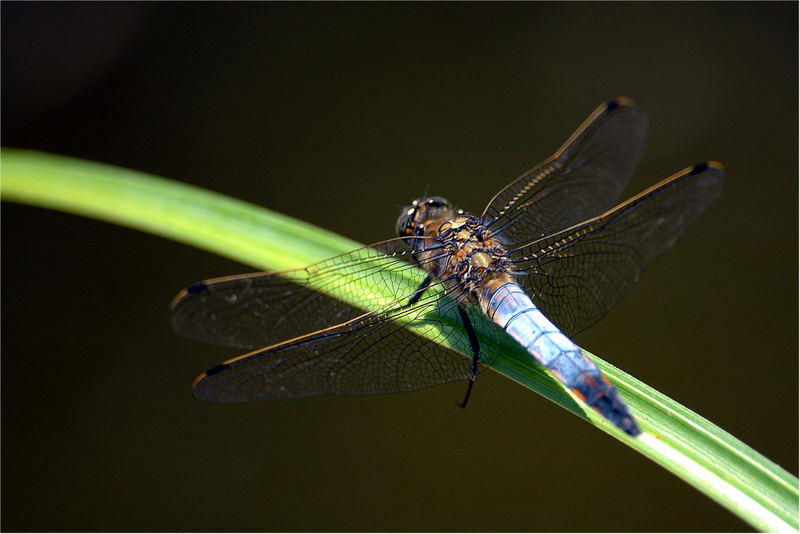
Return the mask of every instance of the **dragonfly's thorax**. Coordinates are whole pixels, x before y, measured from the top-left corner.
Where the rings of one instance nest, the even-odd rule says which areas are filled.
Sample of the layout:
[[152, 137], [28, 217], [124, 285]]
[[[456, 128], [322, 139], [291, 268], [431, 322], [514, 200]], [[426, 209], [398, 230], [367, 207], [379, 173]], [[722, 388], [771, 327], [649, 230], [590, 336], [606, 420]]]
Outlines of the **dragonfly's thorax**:
[[501, 243], [490, 234], [477, 217], [465, 213], [452, 218], [426, 221], [427, 242], [417, 255], [421, 265], [449, 288], [459, 288], [459, 292], [477, 296], [482, 286], [490, 280], [499, 277], [507, 280], [510, 272], [507, 252]]
[[425, 197], [414, 201], [402, 211], [397, 224], [398, 234], [402, 237], [419, 237], [408, 241], [414, 252], [414, 257], [420, 266], [444, 283], [446, 287], [456, 290], [459, 296], [479, 296], [483, 287], [490, 281], [500, 278], [504, 281], [510, 281], [510, 266], [505, 248], [482, 223], [480, 219], [452, 206], [449, 202], [440, 197]]

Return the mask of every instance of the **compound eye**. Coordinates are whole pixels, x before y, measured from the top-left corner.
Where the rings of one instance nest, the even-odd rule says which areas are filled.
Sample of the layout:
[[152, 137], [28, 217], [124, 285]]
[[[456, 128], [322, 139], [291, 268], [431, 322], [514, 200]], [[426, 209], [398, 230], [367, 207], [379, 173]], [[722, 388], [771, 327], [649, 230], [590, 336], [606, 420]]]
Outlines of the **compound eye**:
[[415, 224], [414, 221], [417, 210], [417, 206], [407, 206], [403, 211], [398, 218], [397, 223], [396, 230], [399, 237], [409, 236], [414, 234], [414, 228]]
[[438, 208], [445, 207], [450, 208], [451, 206], [449, 202], [445, 198], [437, 196], [433, 196], [425, 199], [425, 204], [429, 206]]

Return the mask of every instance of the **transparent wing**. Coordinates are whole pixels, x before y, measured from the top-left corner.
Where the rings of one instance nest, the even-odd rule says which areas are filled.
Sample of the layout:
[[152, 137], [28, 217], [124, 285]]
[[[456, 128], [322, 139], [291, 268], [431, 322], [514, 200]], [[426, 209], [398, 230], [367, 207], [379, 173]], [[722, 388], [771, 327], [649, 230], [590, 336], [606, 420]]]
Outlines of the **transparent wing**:
[[685, 169], [603, 214], [563, 231], [534, 242], [512, 252], [512, 259], [520, 283], [531, 295], [534, 303], [569, 337], [590, 326], [604, 316], [610, 308], [624, 296], [638, 279], [642, 271], [669, 247], [709, 205], [718, 196], [726, 176], [720, 163], [710, 162]]
[[[412, 253], [401, 238], [359, 249], [297, 270], [228, 277], [197, 283], [182, 291], [173, 301], [171, 315], [173, 325], [180, 333], [199, 340], [251, 348], [264, 347], [214, 367], [195, 381], [194, 394], [202, 400], [229, 402], [333, 394], [376, 394], [414, 390], [470, 377], [472, 349], [456, 306], [462, 304], [473, 326], [480, 325], [480, 371], [491, 361], [500, 332], [454, 285], [445, 290], [443, 282], [435, 281], [417, 296], [426, 273], [409, 262]], [[345, 302], [357, 294], [358, 304]]]
[[[196, 283], [180, 292], [172, 302], [170, 313], [173, 326], [179, 333], [201, 341], [250, 349], [260, 348], [344, 322], [363, 314], [365, 309], [376, 309], [396, 300], [398, 306], [407, 301], [425, 279], [425, 273], [410, 263], [412, 254], [404, 239], [393, 239], [322, 261], [301, 269], [269, 273], [255, 273], [214, 279]], [[361, 307], [345, 302], [354, 295], [360, 295]]]
[[502, 190], [490, 201], [482, 216], [483, 222], [494, 234], [501, 234], [509, 245], [527, 243], [573, 225], [604, 212], [615, 204], [637, 165], [647, 134], [647, 116], [629, 99], [620, 97], [607, 102], [596, 109], [553, 156], [522, 175]]
[[[369, 395], [411, 391], [457, 380], [465, 380], [470, 377], [471, 359], [456, 351], [470, 354], [469, 342], [456, 326], [459, 320], [453, 299], [443, 306], [442, 297], [434, 292], [427, 293], [412, 307], [368, 313], [339, 325], [232, 359], [209, 370], [194, 381], [193, 392], [198, 399], [217, 402], [238, 402], [324, 395]], [[471, 320], [483, 324], [479, 372], [490, 363], [500, 329], [485, 320], [476, 306], [467, 309]]]

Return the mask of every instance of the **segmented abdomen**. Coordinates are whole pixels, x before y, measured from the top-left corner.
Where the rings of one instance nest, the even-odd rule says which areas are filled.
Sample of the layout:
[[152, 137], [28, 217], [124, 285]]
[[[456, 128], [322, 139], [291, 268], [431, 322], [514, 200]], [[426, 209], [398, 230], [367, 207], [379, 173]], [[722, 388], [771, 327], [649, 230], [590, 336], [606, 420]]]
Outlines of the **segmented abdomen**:
[[584, 355], [579, 347], [562, 333], [558, 329], [536, 306], [525, 292], [515, 283], [506, 283], [499, 286], [489, 299], [484, 310], [492, 321], [499, 325], [531, 354], [534, 358], [548, 369], [558, 380], [571, 389], [587, 404], [615, 425], [630, 435], [636, 436], [641, 433], [626, 405], [619, 396], [616, 389], [602, 374], [596, 365]]

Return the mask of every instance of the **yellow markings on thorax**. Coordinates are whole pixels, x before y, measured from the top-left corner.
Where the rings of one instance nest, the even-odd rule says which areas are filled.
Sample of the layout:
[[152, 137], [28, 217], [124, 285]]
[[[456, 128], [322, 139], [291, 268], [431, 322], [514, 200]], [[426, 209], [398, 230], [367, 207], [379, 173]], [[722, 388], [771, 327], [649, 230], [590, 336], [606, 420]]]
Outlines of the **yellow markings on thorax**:
[[491, 257], [485, 252], [478, 252], [471, 255], [470, 259], [471, 263], [474, 268], [484, 268], [488, 267], [491, 263]]

